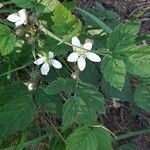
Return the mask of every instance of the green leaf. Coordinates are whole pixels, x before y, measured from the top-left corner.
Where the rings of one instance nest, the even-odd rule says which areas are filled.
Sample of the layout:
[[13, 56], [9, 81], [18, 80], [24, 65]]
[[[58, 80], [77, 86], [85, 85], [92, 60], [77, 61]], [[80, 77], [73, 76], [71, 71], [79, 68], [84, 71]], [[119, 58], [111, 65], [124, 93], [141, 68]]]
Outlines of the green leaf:
[[95, 65], [96, 64], [91, 63], [93, 62], [87, 61], [87, 65], [84, 71], [80, 72], [80, 80], [81, 78], [82, 82], [89, 83], [97, 87], [99, 86], [100, 76], [98, 71]]
[[113, 58], [105, 57], [102, 62], [102, 65], [101, 69], [105, 79], [107, 81], [113, 86], [120, 90], [124, 87], [124, 86], [126, 71], [125, 65], [123, 61], [118, 59]]
[[104, 78], [105, 77], [102, 77], [101, 84], [100, 84], [102, 92], [103, 92], [107, 99], [108, 97], [111, 100], [115, 99], [116, 100], [124, 102], [126, 101], [131, 102], [133, 101], [133, 92], [131, 82], [131, 78], [128, 76], [126, 76], [124, 87], [121, 91], [116, 88], [115, 88], [108, 83]]
[[33, 106], [30, 98], [28, 97], [21, 97], [23, 98], [19, 98], [14, 101], [12, 101], [4, 106], [0, 109], [0, 138], [5, 137], [15, 132], [15, 131], [22, 130], [28, 127], [28, 126], [32, 120], [33, 114]]
[[96, 112], [90, 108], [88, 108], [86, 104], [80, 97], [74, 96], [75, 97], [70, 97], [65, 103], [63, 106], [63, 123], [62, 123], [65, 129], [69, 127], [71, 124], [77, 122], [75, 123], [80, 123], [85, 125], [90, 124], [91, 124], [95, 123], [96, 119]]
[[93, 85], [80, 82], [78, 83], [78, 87], [76, 91], [76, 95], [82, 98], [83, 101], [84, 99], [85, 104], [86, 102], [87, 107], [93, 109], [95, 111], [103, 113], [105, 112], [104, 102], [104, 98], [102, 94], [99, 92], [98, 91]]
[[124, 58], [127, 70], [127, 71], [131, 73], [131, 74], [138, 75], [141, 77], [150, 77], [150, 68], [149, 70], [150, 62], [150, 46], [132, 46], [121, 50], [120, 53], [122, 56], [126, 56]]
[[[71, 38], [71, 37], [79, 34], [81, 30], [81, 26], [82, 26], [80, 21], [73, 15], [72, 15], [71, 11], [70, 11], [61, 4], [58, 4], [53, 13], [52, 19], [54, 23], [53, 27], [52, 25], [52, 30], [54, 31], [57, 36], [68, 39], [66, 40], [65, 41], [72, 39]], [[69, 36], [70, 35], [72, 36]]]
[[[109, 28], [114, 29], [119, 23], [119, 17], [117, 13], [112, 11], [106, 10], [107, 9], [100, 4], [101, 3], [96, 2], [96, 6], [93, 10], [93, 8], [86, 8], [84, 9], [98, 18], [108, 26]], [[90, 18], [86, 15], [82, 13], [81, 14], [83, 17], [85, 23], [89, 26], [89, 25], [95, 27], [97, 27], [97, 23], [95, 22]]]
[[7, 86], [0, 91], [0, 106], [5, 104], [16, 99], [21, 97], [24, 96], [28, 95], [29, 93], [26, 85], [25, 85], [21, 82], [17, 82], [13, 83]]
[[51, 150], [65, 150], [65, 145], [61, 138], [59, 137], [55, 137], [53, 138], [52, 139], [50, 144], [51, 146]]
[[6, 55], [12, 52], [13, 51], [16, 44], [16, 40], [13, 34], [12, 33], [10, 28], [5, 25], [1, 24], [0, 25], [0, 32], [1, 30], [0, 35], [0, 52], [2, 55]]
[[58, 79], [50, 83], [51, 84], [47, 86], [45, 90], [46, 93], [50, 95], [53, 95], [58, 93], [62, 91], [66, 93], [68, 95], [70, 95], [73, 91], [74, 93], [75, 85], [75, 80], [69, 79], [58, 78]]
[[38, 5], [35, 7], [40, 10], [40, 12], [48, 13], [53, 11], [55, 8], [59, 3], [59, 1], [57, 0], [38, 0]]
[[44, 45], [46, 49], [47, 49], [53, 52], [58, 56], [59, 55], [65, 54], [70, 50], [70, 46], [69, 46], [65, 44], [60, 44], [58, 45], [59, 42], [52, 38], [48, 37], [47, 38], [45, 42], [45, 45]]
[[126, 23], [122, 23], [118, 25], [115, 29], [110, 35], [108, 39], [108, 48], [111, 50], [118, 52], [122, 49], [130, 46], [135, 44], [136, 39], [138, 31], [139, 31], [139, 25], [136, 23], [132, 22], [128, 22]]
[[94, 133], [98, 142], [98, 149], [96, 150], [111, 150], [112, 148], [112, 138], [110, 132], [103, 127], [97, 127], [93, 129], [93, 133]]
[[42, 88], [38, 88], [40, 89], [37, 89], [35, 97], [36, 100], [38, 105], [40, 105], [43, 110], [50, 113], [58, 115], [61, 115], [62, 108], [62, 104], [58, 95], [49, 95], [44, 92]]
[[75, 130], [74, 131], [67, 139], [66, 142], [66, 149], [64, 150], [97, 150], [97, 141], [96, 137], [92, 131], [87, 127], [82, 127], [80, 128], [79, 128]]
[[37, 1], [35, 0], [10, 0], [19, 7], [26, 8], [32, 8], [34, 3]]
[[140, 84], [136, 90], [134, 94], [134, 100], [137, 106], [143, 109], [147, 112], [150, 112], [150, 84], [148, 83], [146, 84]]
[[75, 8], [78, 10], [82, 12], [82, 13], [90, 18], [100, 26], [106, 33], [110, 34], [112, 31], [108, 26], [101, 21], [101, 20], [90, 13], [82, 9], [78, 8]]

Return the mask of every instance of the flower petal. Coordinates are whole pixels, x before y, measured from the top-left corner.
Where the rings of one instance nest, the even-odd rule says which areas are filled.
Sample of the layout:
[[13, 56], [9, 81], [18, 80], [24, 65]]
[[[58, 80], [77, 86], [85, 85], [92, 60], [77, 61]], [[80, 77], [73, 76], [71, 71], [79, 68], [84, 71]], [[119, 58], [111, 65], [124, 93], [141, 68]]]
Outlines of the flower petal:
[[54, 68], [55, 67], [57, 69], [61, 69], [62, 68], [62, 64], [58, 61], [54, 59], [52, 59], [51, 62]]
[[88, 52], [85, 54], [88, 59], [94, 62], [100, 62], [101, 60], [101, 58], [96, 54], [92, 52]]
[[44, 63], [41, 67], [41, 74], [43, 75], [47, 75], [50, 69], [50, 67], [48, 63]]
[[7, 18], [8, 21], [12, 22], [16, 22], [20, 20], [20, 17], [16, 14], [18, 13], [14, 13], [14, 14], [9, 15]]
[[26, 9], [20, 9], [22, 10], [18, 11], [18, 15], [19, 13], [20, 18], [23, 22], [23, 24], [27, 24], [27, 13]]
[[79, 56], [77, 52], [73, 52], [68, 56], [67, 61], [70, 62], [77, 62]]
[[54, 58], [54, 53], [50, 51], [49, 52], [49, 57], [50, 59]]
[[17, 27], [18, 27], [24, 24], [24, 21], [20, 20], [16, 22], [15, 25]]
[[85, 69], [86, 63], [85, 58], [81, 56], [80, 56], [77, 63], [78, 65], [78, 69], [79, 67], [80, 71], [83, 71]]
[[87, 50], [91, 50], [92, 48], [93, 43], [91, 42], [86, 42], [83, 46], [83, 48]]
[[33, 64], [40, 65], [44, 63], [44, 61], [43, 57], [39, 58], [33, 62], [35, 63]]
[[76, 37], [72, 37], [72, 45], [79, 47], [81, 47], [81, 45], [80, 40]]

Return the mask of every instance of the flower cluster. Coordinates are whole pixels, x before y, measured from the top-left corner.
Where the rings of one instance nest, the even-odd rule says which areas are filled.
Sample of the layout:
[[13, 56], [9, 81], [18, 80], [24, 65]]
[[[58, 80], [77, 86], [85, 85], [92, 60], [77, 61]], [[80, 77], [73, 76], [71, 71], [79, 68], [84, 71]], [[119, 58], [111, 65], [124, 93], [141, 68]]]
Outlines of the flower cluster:
[[[91, 40], [86, 40], [84, 44], [82, 45], [80, 41], [77, 37], [73, 37], [72, 40], [72, 44], [73, 52], [67, 57], [67, 61], [77, 63], [77, 65], [80, 71], [82, 71], [84, 70], [86, 66], [86, 62], [85, 60], [87, 57], [90, 61], [95, 62], [100, 62], [101, 60], [101, 58], [96, 54], [92, 52], [91, 51], [93, 43]], [[57, 69], [61, 69], [62, 68], [62, 64], [54, 58], [54, 54], [51, 52], [49, 52], [48, 56], [43, 56], [39, 54], [39, 58], [33, 62], [37, 65], [42, 65], [40, 70], [42, 75], [47, 75], [50, 69], [50, 66], [52, 66]], [[27, 23], [28, 19], [27, 12], [24, 8], [17, 12], [19, 13], [14, 13], [9, 15], [7, 18], [9, 21], [14, 22], [16, 27], [18, 27], [24, 24], [25, 26]]]

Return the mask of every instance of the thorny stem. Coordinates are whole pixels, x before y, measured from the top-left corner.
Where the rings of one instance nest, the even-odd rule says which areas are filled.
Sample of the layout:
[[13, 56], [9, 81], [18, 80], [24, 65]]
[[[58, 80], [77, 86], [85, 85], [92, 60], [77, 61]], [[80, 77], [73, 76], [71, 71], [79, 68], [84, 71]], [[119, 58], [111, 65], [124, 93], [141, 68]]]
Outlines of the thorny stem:
[[[58, 37], [54, 34], [48, 30], [43, 26], [40, 24], [38, 25], [40, 26], [38, 26], [41, 31], [42, 31], [47, 35], [60, 42], [72, 47], [81, 48], [76, 46], [75, 46], [71, 44], [68, 42], [64, 41], [60, 38]], [[107, 55], [112, 53], [110, 51], [96, 51], [98, 52], [102, 55], [104, 55], [109, 56]], [[82, 48], [85, 50], [87, 49]]]
[[45, 119], [50, 125], [51, 123], [51, 125], [54, 129], [55, 131], [60, 137], [65, 144], [66, 144], [66, 142], [64, 138], [55, 126], [47, 117], [43, 112], [43, 114]]

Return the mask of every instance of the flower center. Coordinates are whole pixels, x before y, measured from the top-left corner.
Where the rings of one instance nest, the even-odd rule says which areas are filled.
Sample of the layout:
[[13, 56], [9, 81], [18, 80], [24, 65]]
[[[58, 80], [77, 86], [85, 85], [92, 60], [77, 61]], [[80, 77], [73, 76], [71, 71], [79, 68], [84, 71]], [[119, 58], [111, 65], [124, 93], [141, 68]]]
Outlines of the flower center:
[[75, 51], [80, 55], [84, 56], [86, 52], [87, 51], [82, 48], [75, 48]]

